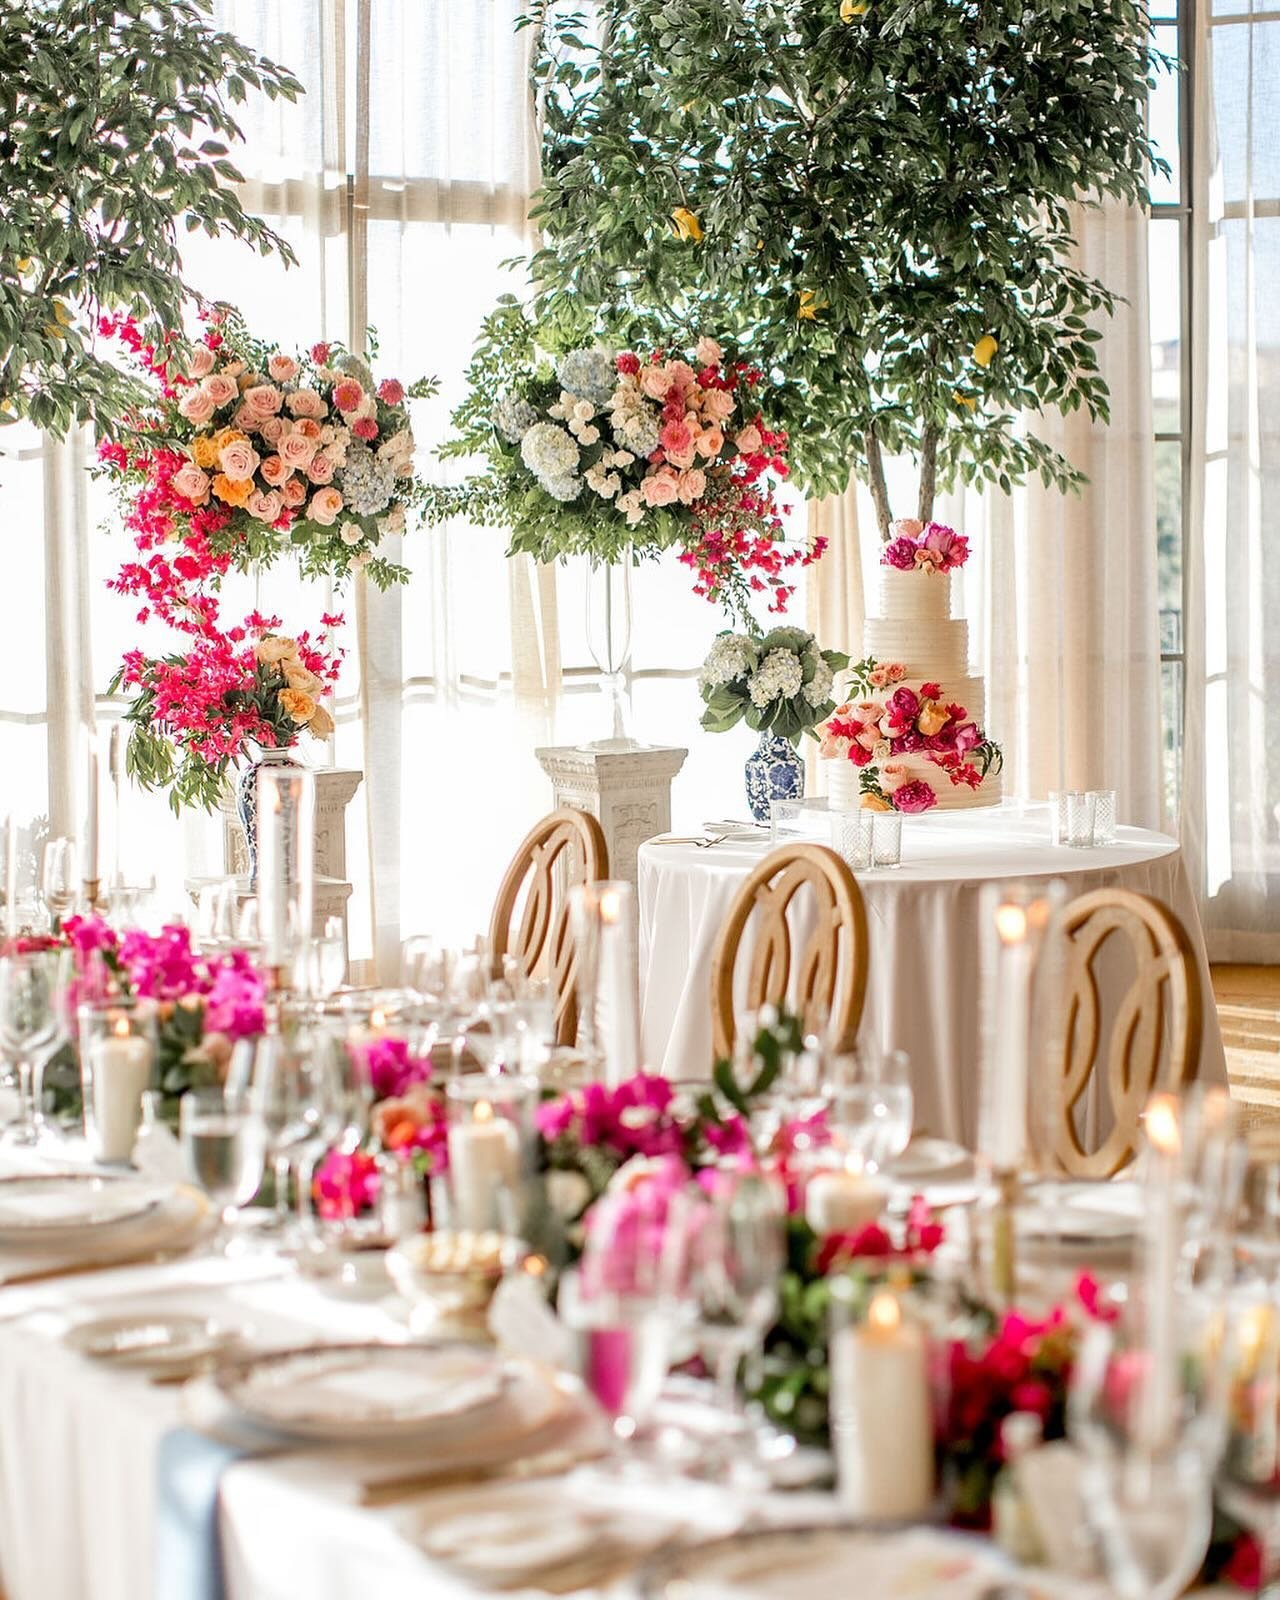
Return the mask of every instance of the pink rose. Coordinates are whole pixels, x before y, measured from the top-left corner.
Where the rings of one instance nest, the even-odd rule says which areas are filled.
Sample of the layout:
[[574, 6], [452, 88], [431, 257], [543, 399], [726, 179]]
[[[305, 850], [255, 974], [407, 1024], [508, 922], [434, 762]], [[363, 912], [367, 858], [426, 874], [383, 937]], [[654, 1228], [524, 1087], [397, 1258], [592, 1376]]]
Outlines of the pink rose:
[[360, 417], [352, 425], [351, 431], [354, 436], [365, 441], [372, 441], [378, 437], [378, 428], [376, 422], [370, 417]]
[[642, 496], [648, 506], [654, 507], [672, 504], [678, 497], [678, 479], [676, 473], [669, 468], [663, 467], [652, 473], [644, 479], [641, 485]]
[[308, 464], [306, 470], [309, 481], [317, 485], [323, 485], [331, 482], [334, 470], [334, 463], [332, 458], [322, 452], [318, 452]]
[[697, 342], [695, 353], [698, 361], [704, 368], [710, 366], [718, 364], [723, 358], [723, 351], [721, 345], [715, 340], [704, 335]]
[[892, 522], [890, 527], [891, 535], [895, 538], [917, 539], [923, 531], [924, 525], [921, 521], [914, 519], [899, 519]]
[[250, 495], [246, 503], [246, 509], [252, 517], [265, 523], [274, 523], [280, 515], [284, 502], [280, 492], [274, 489], [266, 493], [256, 491]]
[[298, 363], [293, 359], [281, 353], [276, 353], [268, 359], [268, 373], [275, 382], [282, 384], [290, 381], [298, 375]]
[[281, 437], [278, 443], [278, 452], [285, 465], [292, 469], [305, 470], [318, 449], [317, 442], [298, 432], [289, 432]]
[[249, 432], [258, 432], [261, 419], [245, 405], [241, 404], [234, 413], [232, 417], [232, 425], [242, 431]]
[[660, 364], [651, 364], [642, 368], [639, 377], [640, 385], [644, 393], [652, 399], [665, 400], [671, 384], [664, 365]]
[[720, 454], [724, 444], [724, 436], [722, 430], [716, 426], [704, 428], [696, 442], [696, 447], [699, 454], [708, 459], [713, 460]]
[[759, 429], [753, 424], [748, 424], [735, 436], [735, 444], [737, 449], [741, 454], [748, 455], [758, 453], [762, 446], [763, 441]]
[[384, 379], [378, 387], [377, 394], [379, 399], [389, 405], [398, 405], [404, 400], [405, 394], [403, 386], [398, 379]]
[[188, 463], [178, 470], [170, 481], [174, 491], [197, 506], [205, 504], [209, 495], [210, 481], [206, 473], [192, 463]]
[[277, 453], [264, 458], [260, 466], [260, 474], [266, 483], [273, 487], [281, 487], [290, 476], [292, 470]]
[[239, 390], [233, 378], [223, 373], [211, 373], [202, 380], [201, 389], [209, 398], [215, 408], [220, 407], [235, 398]]
[[707, 420], [722, 423], [726, 421], [735, 408], [735, 400], [727, 390], [711, 389], [704, 393], [702, 404], [703, 415]]
[[359, 382], [353, 378], [345, 377], [335, 384], [332, 393], [333, 404], [341, 411], [348, 412], [356, 410], [360, 405], [364, 397], [364, 391]]
[[280, 390], [273, 385], [259, 384], [249, 388], [244, 392], [243, 399], [245, 406], [261, 419], [278, 414], [283, 404], [283, 396]]
[[190, 388], [183, 394], [178, 408], [182, 416], [195, 425], [199, 426], [210, 420], [216, 408], [213, 398], [202, 388]]
[[285, 506], [295, 508], [301, 506], [306, 499], [306, 487], [299, 478], [289, 477], [283, 484], [281, 490]]
[[327, 487], [319, 490], [312, 496], [307, 511], [307, 517], [323, 526], [333, 525], [344, 506], [343, 498], [335, 488]]
[[241, 482], [251, 479], [260, 462], [260, 457], [248, 440], [233, 440], [219, 451], [219, 463], [226, 477], [232, 482]]
[[955, 728], [954, 746], [959, 755], [963, 757], [982, 743], [982, 735], [974, 723], [968, 722], [962, 724]]
[[277, 415], [264, 419], [259, 426], [259, 431], [263, 439], [267, 444], [276, 445], [284, 434], [287, 426], [285, 420]]
[[285, 403], [290, 413], [295, 417], [320, 419], [326, 416], [328, 409], [323, 398], [316, 390], [309, 388], [300, 388], [287, 396]]
[[704, 471], [695, 468], [681, 473], [678, 482], [678, 496], [681, 503], [691, 505], [701, 500], [706, 490], [706, 477]]
[[687, 390], [696, 386], [696, 374], [689, 364], [681, 360], [674, 360], [666, 363], [666, 370], [668, 381], [682, 394]]
[[199, 345], [192, 352], [189, 363], [189, 372], [192, 377], [197, 380], [204, 378], [213, 370], [216, 358], [214, 352], [205, 345]]

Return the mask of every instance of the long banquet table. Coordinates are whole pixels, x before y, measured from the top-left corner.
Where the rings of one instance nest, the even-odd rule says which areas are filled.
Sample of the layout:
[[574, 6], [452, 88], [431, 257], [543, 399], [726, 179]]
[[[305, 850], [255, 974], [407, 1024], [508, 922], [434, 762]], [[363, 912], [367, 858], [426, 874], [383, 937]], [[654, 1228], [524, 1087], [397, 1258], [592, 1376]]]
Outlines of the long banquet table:
[[[989, 881], [1036, 877], [1063, 879], [1071, 896], [1104, 886], [1122, 886], [1163, 900], [1181, 917], [1195, 946], [1206, 1003], [1200, 1074], [1204, 1081], [1226, 1083], [1225, 1059], [1211, 989], [1206, 950], [1189, 879], [1176, 841], [1160, 833], [1122, 826], [1115, 845], [1085, 850], [1050, 845], [1048, 807], [1011, 804], [989, 810], [904, 818], [902, 866], [856, 874], [867, 908], [870, 949], [869, 979], [860, 1042], [909, 1052], [918, 1128], [973, 1148], [977, 1139], [980, 986], [978, 929], [980, 892]], [[739, 886], [770, 849], [767, 841], [701, 846], [658, 839], [644, 843], [639, 852], [640, 973], [644, 1058], [651, 1069], [680, 1080], [709, 1075], [712, 1062], [710, 1019], [711, 963], [717, 935]]]

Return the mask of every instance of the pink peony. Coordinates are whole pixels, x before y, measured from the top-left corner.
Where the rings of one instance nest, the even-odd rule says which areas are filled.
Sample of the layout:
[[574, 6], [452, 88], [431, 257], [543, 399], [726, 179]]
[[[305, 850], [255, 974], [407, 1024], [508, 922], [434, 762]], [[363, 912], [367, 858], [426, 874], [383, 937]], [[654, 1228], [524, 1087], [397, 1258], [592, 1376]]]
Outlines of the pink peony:
[[321, 485], [331, 482], [334, 471], [333, 458], [319, 451], [308, 464], [306, 470], [309, 481], [314, 484]]
[[692, 458], [694, 443], [694, 434], [686, 421], [680, 420], [667, 422], [662, 429], [660, 435], [660, 442], [668, 457], [674, 459], [683, 455]]
[[358, 381], [353, 378], [345, 377], [336, 383], [332, 392], [333, 403], [341, 412], [352, 412], [358, 408], [364, 398], [364, 390]]
[[169, 482], [173, 491], [197, 506], [205, 505], [209, 497], [210, 481], [206, 473], [192, 463], [188, 463], [178, 470]]
[[899, 538], [890, 542], [883, 550], [881, 560], [882, 564], [902, 571], [914, 570], [916, 563], [916, 545], [911, 539]]
[[895, 690], [887, 702], [887, 710], [897, 721], [908, 722], [916, 717], [920, 709], [920, 702], [916, 694], [909, 688], [902, 686]]
[[354, 1043], [349, 1047], [353, 1059], [367, 1078], [376, 1102], [404, 1096], [412, 1085], [427, 1082], [431, 1075], [431, 1059], [412, 1056], [407, 1041], [400, 1038], [385, 1036], [373, 1040]]
[[283, 395], [276, 386], [268, 384], [257, 384], [245, 390], [243, 396], [243, 403], [250, 413], [262, 420], [280, 412], [283, 402]]
[[223, 472], [231, 482], [242, 482], [251, 479], [260, 462], [260, 457], [248, 440], [232, 440], [221, 449], [218, 459]]
[[328, 1152], [316, 1170], [313, 1188], [319, 1215], [326, 1220], [350, 1219], [376, 1204], [381, 1182], [376, 1157], [361, 1151], [349, 1153], [336, 1149]]
[[748, 424], [735, 436], [735, 445], [740, 454], [749, 455], [758, 453], [761, 449], [764, 440], [759, 428], [752, 424]]
[[307, 510], [307, 517], [323, 526], [333, 525], [344, 506], [343, 496], [334, 488], [327, 487], [321, 489], [312, 497]]
[[670, 505], [678, 499], [678, 476], [672, 469], [664, 466], [647, 476], [641, 483], [641, 494], [646, 504], [652, 507]]
[[615, 367], [620, 374], [634, 376], [640, 372], [640, 362], [638, 356], [630, 352], [625, 352], [618, 355], [615, 359]]
[[281, 384], [289, 382], [297, 376], [299, 369], [297, 361], [290, 357], [281, 353], [275, 353], [268, 359], [268, 373], [275, 382]]
[[273, 487], [281, 487], [291, 474], [292, 470], [277, 453], [267, 457], [261, 462], [259, 470], [261, 476], [266, 483]]
[[316, 390], [309, 388], [300, 388], [287, 396], [286, 406], [292, 416], [299, 418], [323, 419], [328, 414], [328, 408], [323, 398]]
[[973, 722], [967, 722], [955, 727], [954, 747], [960, 756], [966, 755], [972, 750], [982, 743], [982, 733]]
[[380, 400], [389, 405], [398, 405], [403, 402], [405, 395], [404, 387], [398, 379], [390, 378], [382, 381], [378, 386], [377, 395]]
[[238, 387], [233, 378], [224, 372], [210, 374], [204, 378], [201, 384], [201, 391], [207, 395], [215, 408], [225, 405], [238, 395]]
[[179, 402], [178, 408], [181, 415], [198, 427], [212, 418], [216, 406], [214, 398], [202, 388], [191, 388], [186, 391]]
[[197, 380], [204, 378], [212, 371], [216, 360], [213, 350], [204, 345], [198, 345], [192, 352], [189, 360], [188, 367], [190, 376]]
[[902, 784], [896, 791], [894, 797], [895, 808], [903, 813], [916, 814], [926, 811], [936, 805], [936, 795], [932, 787], [922, 779]]

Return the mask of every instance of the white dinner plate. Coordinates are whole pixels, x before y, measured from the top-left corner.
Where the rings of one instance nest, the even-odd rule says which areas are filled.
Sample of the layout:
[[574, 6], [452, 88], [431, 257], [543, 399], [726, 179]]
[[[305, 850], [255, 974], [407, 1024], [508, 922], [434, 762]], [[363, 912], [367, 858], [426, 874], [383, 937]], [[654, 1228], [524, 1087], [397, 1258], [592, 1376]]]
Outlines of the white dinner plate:
[[973, 1154], [958, 1144], [944, 1139], [921, 1136], [913, 1139], [902, 1154], [886, 1166], [887, 1175], [901, 1182], [934, 1181], [969, 1170], [973, 1163]]
[[127, 1315], [96, 1318], [73, 1325], [65, 1335], [65, 1344], [86, 1356], [115, 1366], [155, 1370], [198, 1362], [223, 1350], [243, 1332], [206, 1317], [139, 1310]]
[[510, 1377], [505, 1363], [494, 1351], [458, 1345], [428, 1346], [368, 1343], [319, 1345], [260, 1354], [219, 1367], [214, 1383], [231, 1406], [252, 1423], [292, 1436], [331, 1441], [377, 1440], [421, 1434], [479, 1420], [501, 1404]]
[[38, 1241], [43, 1246], [64, 1242], [88, 1230], [134, 1221], [153, 1212], [173, 1193], [173, 1186], [130, 1177], [82, 1173], [16, 1176], [0, 1179], [0, 1245]]
[[1031, 1237], [1060, 1240], [1074, 1244], [1119, 1242], [1133, 1239], [1138, 1230], [1143, 1195], [1139, 1185], [1109, 1182], [1081, 1183], [1048, 1181], [1031, 1187], [1018, 1214], [1019, 1229]]

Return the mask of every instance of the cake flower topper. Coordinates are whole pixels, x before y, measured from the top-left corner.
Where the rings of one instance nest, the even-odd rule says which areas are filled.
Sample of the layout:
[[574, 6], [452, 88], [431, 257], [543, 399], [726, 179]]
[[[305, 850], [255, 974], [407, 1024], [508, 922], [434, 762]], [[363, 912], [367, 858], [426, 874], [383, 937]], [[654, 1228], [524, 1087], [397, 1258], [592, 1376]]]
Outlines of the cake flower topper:
[[891, 524], [891, 538], [882, 552], [882, 565], [905, 571], [917, 570], [949, 572], [964, 566], [969, 554], [969, 544], [966, 537], [937, 522], [923, 523], [913, 519], [900, 519]]

